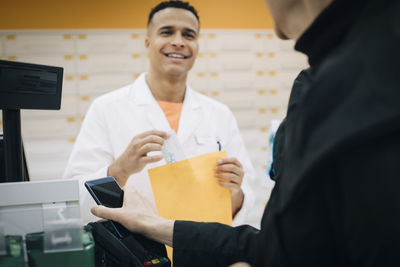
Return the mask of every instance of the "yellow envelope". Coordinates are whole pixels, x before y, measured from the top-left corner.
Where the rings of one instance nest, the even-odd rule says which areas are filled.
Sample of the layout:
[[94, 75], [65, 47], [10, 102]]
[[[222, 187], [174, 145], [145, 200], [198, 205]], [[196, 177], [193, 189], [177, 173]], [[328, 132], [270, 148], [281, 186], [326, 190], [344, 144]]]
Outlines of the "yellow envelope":
[[217, 160], [226, 157], [226, 152], [217, 152], [201, 155], [196, 157], [154, 168], [148, 171], [159, 215], [167, 219], [180, 220], [187, 220], [207, 222], [218, 222], [230, 225], [232, 224], [231, 195], [230, 190], [225, 188], [218, 184], [215, 175], [214, 167], [217, 166]]

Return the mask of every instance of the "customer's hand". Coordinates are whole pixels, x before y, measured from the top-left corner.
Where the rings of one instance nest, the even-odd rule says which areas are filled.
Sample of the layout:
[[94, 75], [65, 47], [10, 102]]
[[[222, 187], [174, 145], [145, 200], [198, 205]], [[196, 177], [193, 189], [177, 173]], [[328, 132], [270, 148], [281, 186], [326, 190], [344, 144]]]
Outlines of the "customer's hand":
[[148, 199], [144, 197], [136, 190], [132, 184], [127, 184], [124, 189], [124, 195], [123, 206], [120, 208], [109, 208], [102, 206], [98, 206], [92, 207], [91, 212], [96, 216], [118, 222], [125, 226], [128, 229], [133, 232], [139, 233], [159, 242], [172, 246], [173, 227], [174, 221], [165, 219], [159, 216], [155, 208]]
[[153, 155], [149, 156], [148, 152], [161, 151], [164, 141], [167, 137], [167, 133], [162, 131], [155, 130], [151, 130], [140, 134], [134, 137], [131, 141], [126, 149], [123, 154], [110, 165], [108, 169], [108, 176], [113, 176], [122, 188], [131, 174], [139, 172], [149, 163], [157, 162], [163, 158], [163, 155]]
[[220, 179], [218, 182], [221, 185], [231, 190], [232, 209], [232, 213], [233, 217], [234, 217], [241, 207], [243, 203], [244, 197], [243, 191], [241, 190], [241, 186], [244, 174], [243, 168], [240, 162], [235, 158], [222, 158], [218, 160], [218, 164], [215, 168], [216, 173], [215, 176]]

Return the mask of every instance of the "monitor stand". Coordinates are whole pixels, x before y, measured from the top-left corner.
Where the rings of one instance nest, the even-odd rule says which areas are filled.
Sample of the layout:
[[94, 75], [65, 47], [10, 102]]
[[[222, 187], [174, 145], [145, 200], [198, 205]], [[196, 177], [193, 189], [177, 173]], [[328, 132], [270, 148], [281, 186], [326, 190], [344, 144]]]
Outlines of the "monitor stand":
[[3, 129], [4, 155], [3, 154], [5, 170], [4, 177], [0, 177], [2, 181], [0, 182], [12, 182], [23, 181], [28, 180], [27, 174], [26, 163], [24, 159], [22, 140], [21, 133], [21, 128], [20, 109], [11, 109], [9, 110], [2, 110], [3, 125]]

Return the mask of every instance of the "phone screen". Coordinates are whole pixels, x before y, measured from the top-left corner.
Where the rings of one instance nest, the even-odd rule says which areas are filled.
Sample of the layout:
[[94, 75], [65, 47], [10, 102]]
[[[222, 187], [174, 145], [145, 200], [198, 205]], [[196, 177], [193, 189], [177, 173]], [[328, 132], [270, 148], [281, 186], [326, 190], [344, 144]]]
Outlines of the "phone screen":
[[123, 199], [123, 192], [115, 180], [108, 181], [106, 180], [100, 183], [96, 183], [88, 184], [92, 191], [96, 196], [101, 205], [113, 208], [122, 207]]
[[[95, 200], [97, 204], [112, 208], [122, 207], [123, 201], [123, 191], [113, 177], [107, 177], [85, 182], [85, 185], [89, 192]], [[110, 225], [115, 233], [118, 237], [123, 238], [128, 231], [121, 225], [113, 221], [109, 221]]]

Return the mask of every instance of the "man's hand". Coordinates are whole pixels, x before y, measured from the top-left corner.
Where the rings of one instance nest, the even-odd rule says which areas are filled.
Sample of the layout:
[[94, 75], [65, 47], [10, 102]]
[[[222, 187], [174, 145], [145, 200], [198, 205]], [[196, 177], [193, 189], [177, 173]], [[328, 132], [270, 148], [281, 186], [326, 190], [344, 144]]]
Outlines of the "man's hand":
[[128, 178], [131, 174], [139, 172], [149, 163], [157, 162], [163, 158], [163, 155], [158, 155], [148, 156], [148, 152], [161, 151], [162, 147], [165, 138], [167, 138], [167, 133], [162, 131], [152, 130], [140, 134], [134, 137], [131, 141], [126, 149], [123, 154], [110, 165], [108, 169], [108, 175], [114, 177], [121, 187], [124, 186]]
[[232, 209], [232, 213], [233, 217], [234, 217], [241, 207], [244, 199], [244, 195], [241, 189], [241, 186], [244, 174], [243, 168], [240, 162], [235, 158], [222, 158], [218, 160], [218, 164], [215, 168], [216, 174], [214, 175], [222, 180], [217, 181], [221, 185], [231, 190]]
[[147, 237], [162, 243], [172, 246], [173, 227], [174, 221], [161, 218], [157, 213], [154, 206], [150, 202], [150, 201], [141, 195], [133, 186], [128, 184], [124, 189], [124, 195], [123, 206], [120, 208], [109, 208], [102, 206], [96, 206], [91, 208], [91, 212], [96, 216], [118, 222], [125, 226], [130, 231], [145, 235]]

